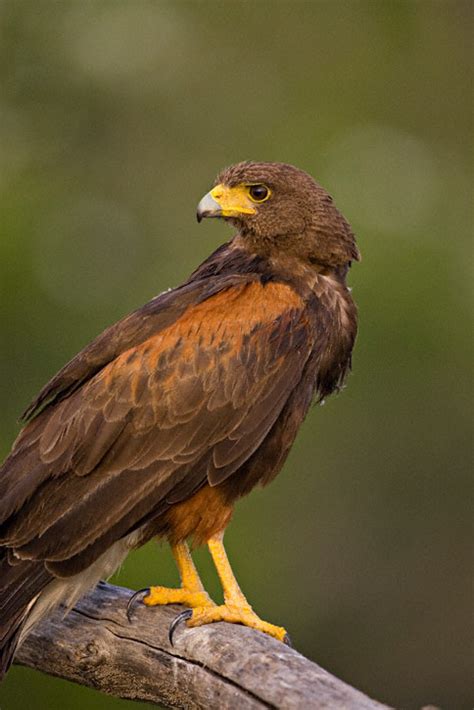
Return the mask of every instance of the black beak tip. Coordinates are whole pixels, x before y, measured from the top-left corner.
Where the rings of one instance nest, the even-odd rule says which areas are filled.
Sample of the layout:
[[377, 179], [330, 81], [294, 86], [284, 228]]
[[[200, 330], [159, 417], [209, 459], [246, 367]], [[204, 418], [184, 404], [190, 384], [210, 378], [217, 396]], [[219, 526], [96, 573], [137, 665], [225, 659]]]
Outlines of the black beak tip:
[[201, 222], [203, 218], [203, 214], [198, 211], [196, 214], [196, 219], [198, 223], [202, 223]]

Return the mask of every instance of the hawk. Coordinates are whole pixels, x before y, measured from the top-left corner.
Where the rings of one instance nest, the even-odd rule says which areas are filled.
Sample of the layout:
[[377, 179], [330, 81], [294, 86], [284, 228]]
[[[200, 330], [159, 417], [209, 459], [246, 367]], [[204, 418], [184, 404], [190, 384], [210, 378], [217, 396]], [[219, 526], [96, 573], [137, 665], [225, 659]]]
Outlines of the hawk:
[[[170, 542], [181, 578], [180, 589], [151, 586], [143, 600], [146, 605], [178, 603], [190, 609], [183, 613], [189, 627], [223, 620], [247, 625], [284, 641], [286, 630], [257, 617], [239, 587], [224, 550], [223, 537], [236, 501], [258, 485], [267, 485], [280, 470], [311, 404], [340, 389], [350, 368], [358, 315], [345, 279], [352, 261], [360, 259], [351, 227], [335, 206], [330, 195], [305, 172], [283, 163], [241, 162], [222, 171], [210, 192], [198, 203], [197, 218], [222, 218], [235, 227], [235, 236], [206, 259], [183, 284], [160, 295], [103, 332], [54, 376], [23, 414], [25, 424], [0, 472], [0, 669], [6, 672], [16, 649], [38, 620], [60, 603], [69, 609], [87, 590], [116, 570], [129, 551], [157, 536]], [[205, 591], [190, 554], [189, 539], [196, 545], [207, 543], [223, 587], [224, 603], [217, 606]]]

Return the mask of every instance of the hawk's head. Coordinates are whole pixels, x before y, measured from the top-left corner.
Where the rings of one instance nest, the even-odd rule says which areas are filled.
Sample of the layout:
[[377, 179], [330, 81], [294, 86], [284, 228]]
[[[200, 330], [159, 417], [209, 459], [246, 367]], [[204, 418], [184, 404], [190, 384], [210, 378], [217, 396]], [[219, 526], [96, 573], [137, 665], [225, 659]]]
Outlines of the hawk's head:
[[333, 265], [341, 265], [360, 258], [353, 234], [349, 224], [335, 206], [331, 197], [309, 174], [288, 164], [246, 161], [224, 169], [217, 178], [214, 187], [200, 201], [197, 210], [198, 221], [205, 217], [218, 217], [227, 220], [237, 227], [241, 236], [247, 239], [251, 248], [257, 252], [286, 251], [314, 263]]

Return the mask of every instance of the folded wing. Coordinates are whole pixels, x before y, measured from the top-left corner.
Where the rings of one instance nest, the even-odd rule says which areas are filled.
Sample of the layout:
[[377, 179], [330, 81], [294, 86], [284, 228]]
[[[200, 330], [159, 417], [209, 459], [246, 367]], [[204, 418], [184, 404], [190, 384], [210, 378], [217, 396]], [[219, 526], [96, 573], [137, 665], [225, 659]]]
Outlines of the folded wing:
[[89, 564], [114, 542], [138, 527], [154, 513], [188, 497], [206, 482], [216, 486], [230, 476], [259, 448], [299, 380], [314, 344], [303, 301], [287, 284], [239, 279], [204, 297], [195, 298], [181, 307], [170, 296], [167, 308], [161, 309], [161, 326], [131, 338], [115, 333], [116, 344], [108, 349], [110, 361], [80, 370], [78, 385], [70, 373], [65, 393], [58, 382], [35, 408], [47, 407], [24, 428], [0, 475], [3, 496], [0, 505], [0, 543], [14, 550], [21, 559], [45, 560], [52, 570], [68, 569], [67, 561], [75, 559], [74, 571]]

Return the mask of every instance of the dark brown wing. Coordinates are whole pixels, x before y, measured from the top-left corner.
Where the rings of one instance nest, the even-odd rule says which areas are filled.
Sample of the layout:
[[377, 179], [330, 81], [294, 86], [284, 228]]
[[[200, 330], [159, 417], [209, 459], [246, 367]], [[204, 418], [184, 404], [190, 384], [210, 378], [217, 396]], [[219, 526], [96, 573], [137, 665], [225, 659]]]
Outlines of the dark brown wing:
[[53, 393], [53, 397], [67, 397], [39, 414], [21, 433], [11, 457], [5, 464], [6, 485], [0, 509], [0, 543], [12, 547], [21, 558], [61, 561], [81, 556], [88, 564], [112, 543], [138, 526], [151, 512], [187, 497], [207, 480], [212, 486], [220, 483], [237, 470], [261, 444], [299, 380], [313, 346], [313, 332], [306, 317], [303, 301], [288, 285], [245, 280], [187, 307], [170, 325], [122, 353], [68, 395]]
[[21, 416], [21, 421], [28, 421], [38, 415], [45, 407], [66, 397], [119, 355], [130, 348], [138, 346], [153, 335], [175, 322], [189, 306], [196, 304], [233, 285], [248, 281], [249, 277], [233, 274], [212, 280], [206, 279], [189, 281], [180, 287], [161, 294], [136, 311], [128, 315], [104, 331], [70, 361], [47, 383]]

